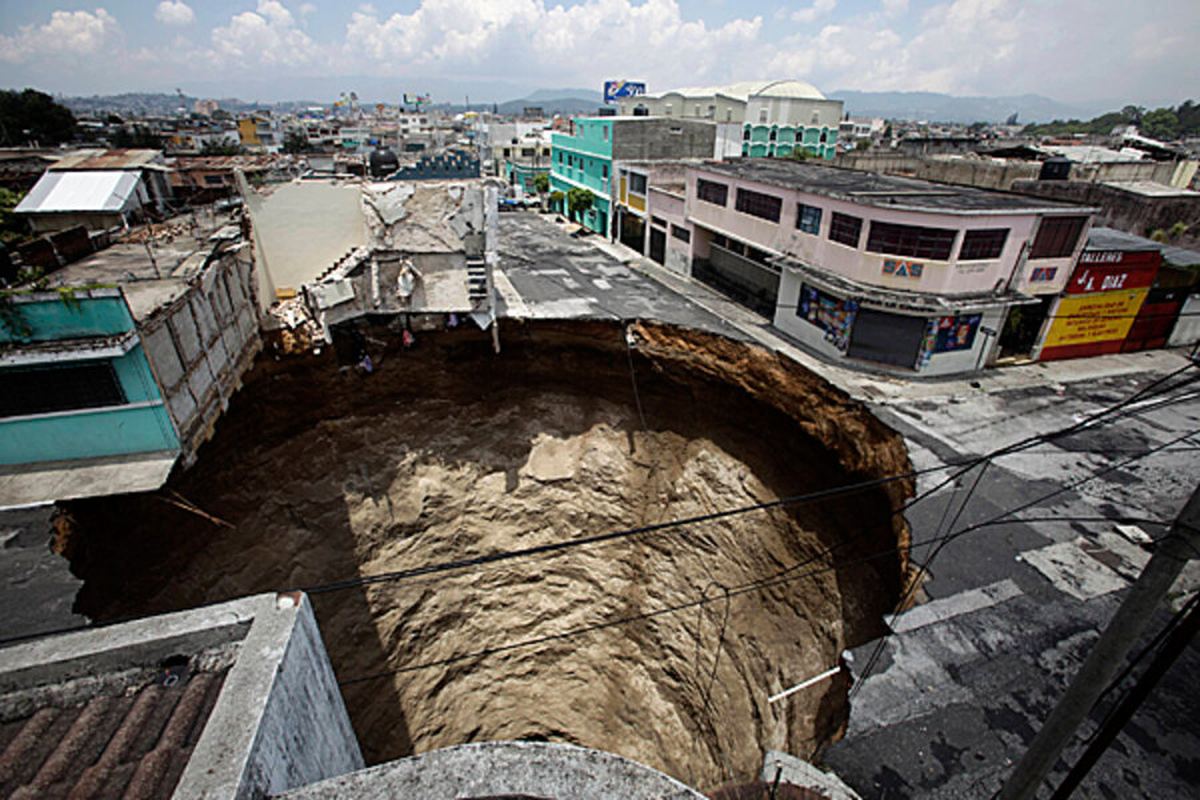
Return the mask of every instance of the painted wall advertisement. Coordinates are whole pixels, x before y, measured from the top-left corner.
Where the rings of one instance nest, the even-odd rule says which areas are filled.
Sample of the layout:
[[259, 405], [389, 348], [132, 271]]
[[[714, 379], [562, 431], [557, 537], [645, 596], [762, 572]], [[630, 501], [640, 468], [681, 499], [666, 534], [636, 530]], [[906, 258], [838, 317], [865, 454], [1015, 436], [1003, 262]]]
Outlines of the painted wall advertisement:
[[831, 343], [840, 351], [845, 351], [858, 307], [858, 302], [851, 298], [843, 300], [830, 296], [807, 284], [802, 284], [796, 314], [825, 332], [825, 340]]
[[1042, 361], [1118, 352], [1134, 321], [1148, 293], [1147, 287], [1135, 290], [1063, 296], [1053, 313], [1054, 318], [1048, 331], [1040, 356]]

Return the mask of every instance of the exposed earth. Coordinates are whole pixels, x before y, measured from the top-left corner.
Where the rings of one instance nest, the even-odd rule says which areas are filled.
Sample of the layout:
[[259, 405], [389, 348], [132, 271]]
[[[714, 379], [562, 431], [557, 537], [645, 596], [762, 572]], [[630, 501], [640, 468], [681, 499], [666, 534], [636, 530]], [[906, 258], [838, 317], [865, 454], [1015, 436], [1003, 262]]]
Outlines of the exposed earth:
[[[684, 328], [633, 323], [629, 350], [623, 325], [607, 322], [504, 323], [501, 354], [492, 354], [490, 335], [471, 327], [421, 335], [409, 352], [385, 326], [362, 330], [375, 371], [339, 368], [335, 350], [259, 361], [193, 469], [175, 475], [161, 493], [72, 503], [71, 566], [85, 580], [75, 610], [98, 620], [184, 608], [258, 592], [306, 587], [701, 515], [908, 471], [902, 440], [857, 403], [802, 368], [757, 347]], [[901, 591], [907, 563], [894, 550], [908, 541], [899, 507], [913, 487], [901, 480], [814, 502], [782, 506], [536, 557], [312, 595], [319, 622], [368, 763], [471, 741], [526, 739], [568, 742], [607, 750], [641, 761], [702, 789], [756, 776], [767, 748], [808, 756], [844, 726], [846, 682], [840, 675], [772, 705], [768, 696], [837, 665], [843, 650], [871, 639]], [[808, 561], [796, 580], [725, 599], [725, 591]], [[497, 652], [480, 652], [604, 623], [609, 627]], [[702, 598], [713, 602], [678, 612], [619, 622]], [[815, 566], [849, 563], [844, 567], [808, 575]]]

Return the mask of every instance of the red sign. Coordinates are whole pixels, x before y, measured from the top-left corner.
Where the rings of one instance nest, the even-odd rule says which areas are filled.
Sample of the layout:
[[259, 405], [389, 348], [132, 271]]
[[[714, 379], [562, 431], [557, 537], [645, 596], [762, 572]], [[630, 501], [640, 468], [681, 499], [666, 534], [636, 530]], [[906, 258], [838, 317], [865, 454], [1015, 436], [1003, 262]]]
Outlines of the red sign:
[[1083, 250], [1064, 293], [1074, 295], [1144, 288], [1152, 286], [1162, 259], [1161, 253], [1157, 251], [1105, 251]]

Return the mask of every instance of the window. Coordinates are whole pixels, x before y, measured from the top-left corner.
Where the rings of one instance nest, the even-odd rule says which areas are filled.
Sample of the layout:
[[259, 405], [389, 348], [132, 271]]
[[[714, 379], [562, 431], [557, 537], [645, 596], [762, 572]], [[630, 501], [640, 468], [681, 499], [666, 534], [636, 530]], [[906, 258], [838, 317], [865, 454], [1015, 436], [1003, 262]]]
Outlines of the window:
[[759, 110], [759, 123], [766, 123], [768, 120], [768, 111], [765, 107]]
[[1040, 225], [1031, 250], [1030, 258], [1054, 258], [1072, 255], [1086, 221], [1085, 217], [1053, 217], [1043, 219]]
[[701, 114], [701, 106], [697, 103], [694, 108], [695, 108], [695, 116], [700, 118]]
[[836, 212], [831, 215], [831, 222], [828, 236], [830, 240], [856, 248], [858, 247], [861, 233], [862, 222], [861, 218]]
[[224, 177], [221, 175], [213, 175], [209, 174], [204, 176], [204, 181], [206, 185], [215, 186], [220, 186], [225, 184]]
[[822, 131], [819, 138], [819, 142], [823, 144], [828, 142], [828, 135], [827, 131], [823, 130]]
[[609, 175], [608, 171], [609, 169], [607, 165], [602, 165], [602, 178], [607, 179]]
[[698, 179], [697, 184], [697, 195], [698, 199], [724, 207], [727, 203], [728, 185], [702, 179]]
[[511, 153], [511, 149], [509, 148], [504, 148], [503, 151], [503, 156], [506, 158], [510, 157]]
[[558, 160], [560, 165], [563, 164], [564, 160], [564, 154], [560, 151], [558, 155]]
[[531, 157], [535, 155], [535, 148], [521, 148], [521, 155], [524, 157]]
[[690, 242], [690, 231], [683, 227], [676, 225], [671, 225], [671, 235], [675, 238], [686, 243]]
[[822, 212], [822, 208], [799, 204], [797, 214], [796, 227], [804, 232], [817, 235], [820, 225]]
[[602, 127], [602, 140], [606, 142], [609, 140], [609, 130], [607, 126]]
[[977, 260], [998, 258], [1003, 250], [1009, 230], [1005, 229], [966, 230], [959, 255], [959, 260]]
[[777, 129], [773, 127], [772, 128], [769, 133], [768, 137], [769, 141], [773, 142], [777, 140]]
[[69, 366], [58, 366], [0, 370], [4, 389], [0, 394], [0, 418], [122, 405], [127, 401], [111, 363], [107, 361], [80, 362]]
[[672, 115], [672, 104], [668, 102], [665, 106], [665, 115], [669, 116]]
[[751, 138], [751, 130], [748, 126], [744, 130], [743, 139], [748, 142]]
[[644, 174], [630, 173], [629, 191], [639, 194], [645, 194], [647, 187], [647, 178]]
[[745, 189], [738, 189], [735, 207], [740, 212], [776, 222], [780, 220], [782, 201], [779, 197]]
[[656, 216], [652, 216], [651, 221], [653, 225], [663, 228], [667, 227], [666, 221]]
[[810, 124], [813, 125], [818, 125], [820, 116], [818, 110], [814, 110], [811, 115], [811, 119]]
[[957, 232], [950, 229], [929, 228], [873, 221], [871, 225], [866, 250], [873, 252], [941, 260], [949, 260]]

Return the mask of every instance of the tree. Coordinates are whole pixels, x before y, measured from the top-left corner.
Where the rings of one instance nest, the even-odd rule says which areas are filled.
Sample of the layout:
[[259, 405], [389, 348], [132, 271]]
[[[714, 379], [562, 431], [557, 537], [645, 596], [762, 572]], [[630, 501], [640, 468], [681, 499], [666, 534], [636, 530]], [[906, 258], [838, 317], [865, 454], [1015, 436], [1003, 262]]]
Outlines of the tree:
[[860, 151], [865, 151], [870, 149], [872, 143], [870, 139], [861, 139], [856, 142], [855, 146], [855, 150]]
[[29, 238], [29, 229], [25, 220], [17, 217], [13, 212], [13, 210], [25, 194], [6, 188], [0, 188], [0, 240], [7, 244], [12, 244]]
[[75, 135], [76, 119], [70, 110], [54, 101], [50, 95], [31, 89], [26, 89], [20, 92], [9, 90], [0, 91], [0, 146], [23, 146], [33, 142], [43, 145], [57, 144], [70, 140]]
[[161, 137], [151, 131], [148, 127], [141, 125], [134, 125], [131, 129], [122, 127], [117, 129], [111, 137], [111, 145], [116, 148], [139, 148], [160, 149], [163, 145]]
[[1178, 138], [1180, 131], [1179, 121], [1174, 111], [1168, 108], [1161, 108], [1144, 113], [1139, 130], [1143, 135], [1155, 139], [1169, 141]]
[[243, 148], [228, 136], [218, 141], [209, 140], [204, 142], [201, 147], [200, 155], [205, 156], [223, 156], [238, 155], [243, 152]]
[[295, 130], [287, 132], [282, 147], [283, 153], [294, 154], [299, 154], [309, 152], [312, 148], [305, 134], [300, 131]]
[[567, 201], [569, 217], [574, 220], [578, 214], [581, 221], [582, 219], [582, 214], [593, 207], [595, 195], [589, 190], [572, 187], [567, 191]]
[[533, 182], [535, 188], [539, 195], [544, 195], [550, 190], [550, 180], [548, 175], [544, 173], [539, 173], [534, 175]]

